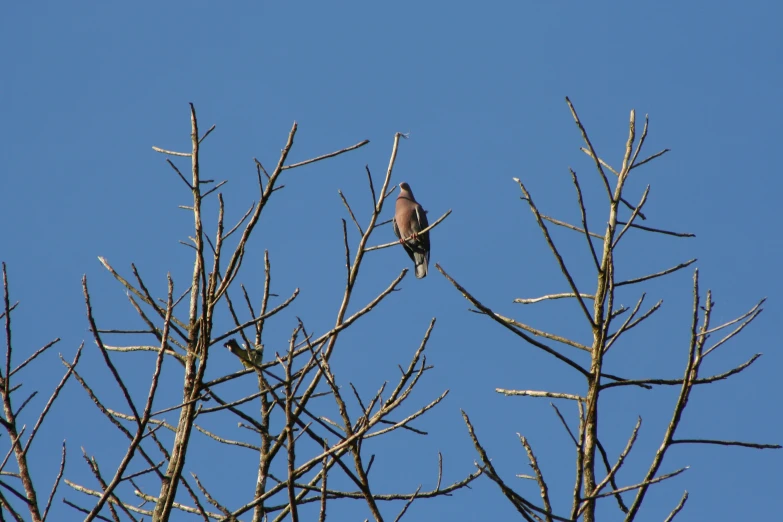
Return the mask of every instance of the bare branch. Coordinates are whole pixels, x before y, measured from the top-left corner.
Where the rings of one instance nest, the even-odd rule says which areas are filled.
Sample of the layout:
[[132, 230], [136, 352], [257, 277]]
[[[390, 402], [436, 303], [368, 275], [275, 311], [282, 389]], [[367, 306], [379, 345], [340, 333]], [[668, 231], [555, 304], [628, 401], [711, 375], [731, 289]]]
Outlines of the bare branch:
[[[619, 386], [638, 385], [683, 385], [683, 379], [642, 379], [638, 380], [629, 380], [609, 383], [601, 385], [602, 390]], [[748, 367], [761, 357], [761, 354], [755, 354], [746, 362], [726, 372], [705, 378], [699, 378], [692, 381], [693, 385], [708, 384], [716, 381], [725, 379], [739, 373]]]
[[365, 165], [365, 169], [367, 174], [369, 186], [371, 192], [373, 205], [373, 209], [375, 209], [377, 205], [377, 199], [373, 182], [371, 173], [368, 165]]
[[[663, 301], [661, 299], [646, 312], [636, 320], [629, 323], [624, 329], [622, 333], [626, 332], [630, 330], [645, 320], [649, 317], [661, 307]], [[610, 343], [614, 340], [615, 336], [619, 335], [622, 332], [618, 331], [608, 336], [607, 339], [609, 339]], [[605, 349], [608, 350], [608, 348]]]
[[[37, 350], [24, 361], [11, 371], [8, 376], [10, 377], [19, 371], [47, 350], [62, 339], [56, 338]], [[14, 309], [12, 307], [10, 310]], [[2, 318], [3, 313], [0, 318]]]
[[708, 355], [713, 351], [725, 343], [738, 334], [756, 318], [763, 310], [757, 306], [750, 316], [736, 328], [712, 346], [703, 352], [702, 357], [706, 357]]
[[[618, 458], [615, 464], [608, 473], [606, 477], [597, 485], [594, 493], [595, 495], [599, 494], [604, 487], [609, 483], [614, 484], [614, 478], [616, 474], [622, 466], [625, 459], [632, 449], [642, 422], [641, 417], [638, 417], [637, 422], [627, 443], [626, 446]], [[617, 489], [615, 485], [615, 495], [619, 495], [618, 487]]]
[[638, 205], [634, 208], [632, 213], [628, 221], [616, 237], [612, 246], [613, 249], [616, 248], [619, 242], [628, 229], [633, 225], [633, 222], [637, 215], [639, 215], [641, 209], [646, 202], [648, 194], [650, 189], [650, 185], [648, 185], [645, 190]]
[[[91, 511], [86, 520], [90, 520], [97, 516], [108, 499], [114, 496], [114, 491], [121, 481], [122, 477], [130, 463], [145, 433], [147, 424], [150, 418], [151, 410], [161, 372], [166, 345], [165, 341], [168, 337], [173, 311], [173, 281], [168, 276], [168, 300], [166, 309], [161, 346], [157, 355], [155, 368], [152, 375], [150, 388], [145, 406], [141, 418], [138, 413], [116, 370], [109, 359], [99, 335], [95, 333], [95, 338], [116, 381], [122, 390], [137, 422], [137, 430], [128, 448], [111, 481], [103, 487], [103, 493]], [[93, 330], [97, 330], [93, 317], [85, 276], [82, 281], [88, 310], [88, 319]]]
[[695, 258], [690, 260], [673, 267], [660, 272], [629, 280], [619, 282], [615, 283], [614, 287], [618, 287], [631, 284], [635, 284], [651, 279], [663, 276], [677, 271], [681, 269], [689, 266], [698, 260]]
[[[550, 405], [554, 410], [559, 419], [567, 432], [577, 448], [581, 447], [583, 441], [581, 436], [579, 443], [562, 415], [557, 407], [554, 403], [550, 403]], [[584, 401], [578, 401], [579, 404]]]
[[[568, 223], [543, 214], [541, 214], [541, 218], [554, 224], [566, 228], [585, 234], [587, 234], [592, 237], [602, 240], [605, 238], [597, 233], [589, 232], [584, 229]], [[525, 199], [524, 197], [520, 199]]]
[[676, 476], [690, 468], [687, 466], [674, 472], [667, 474], [630, 486], [623, 487], [615, 490], [588, 497], [583, 500], [589, 500], [601, 498], [636, 489], [639, 489], [643, 487], [648, 487], [651, 485]]
[[[616, 176], [620, 177], [620, 173], [603, 160], [601, 158], [597, 158], [592, 155], [590, 151], [583, 147], [579, 149], [586, 154], [591, 157], [603, 166], [610, 170]], [[629, 209], [633, 210], [635, 207], [624, 198], [621, 196], [619, 201], [625, 205]], [[638, 214], [641, 219], [646, 220], [646, 216], [640, 212]]]
[[[696, 235], [691, 233], [683, 233], [664, 230], [645, 226], [633, 223], [628, 226], [645, 231], [678, 237], [696, 237]], [[629, 223], [624, 221], [618, 220], [617, 224], [622, 225], [626, 225]]]
[[185, 157], [189, 157], [192, 155], [189, 153], [184, 153], [166, 150], [152, 145], [152, 149], [157, 152], [173, 156]]
[[562, 343], [584, 351], [591, 352], [590, 348], [580, 343], [571, 340], [567, 338], [536, 329], [512, 319], [497, 314], [497, 316], [512, 325], [531, 333], [536, 336], [542, 337]]
[[213, 345], [230, 336], [248, 327], [258, 323], [274, 315], [288, 306], [299, 295], [299, 290], [297, 287], [290, 297], [285, 301], [273, 309], [255, 318], [245, 322], [214, 338], [209, 341], [209, 346]]
[[[604, 167], [611, 171], [614, 175], [619, 177], [619, 173], [612, 167], [602, 159], [601, 158], [597, 158], [598, 162]], [[580, 150], [590, 157], [596, 159], [588, 149], [584, 147], [580, 147]]]
[[646, 295], [647, 294], [643, 293], [640, 298], [637, 302], [632, 312], [626, 319], [619, 329], [615, 333], [610, 336], [608, 341], [602, 351], [605, 353], [610, 349], [613, 344], [626, 330], [638, 311]]
[[607, 194], [611, 200], [612, 195], [608, 180], [604, 172], [601, 164], [584, 127], [577, 114], [573, 105], [568, 97], [565, 98], [577, 126], [581, 133], [583, 139], [587, 145], [591, 156], [594, 159], [596, 167], [600, 175], [607, 193]]
[[517, 433], [520, 440], [526, 451], [531, 466], [534, 471], [540, 490], [542, 499], [546, 513], [546, 518], [547, 522], [552, 522], [552, 510], [549, 498], [548, 488], [538, 464], [537, 460], [530, 445], [525, 437]]
[[416, 498], [418, 494], [422, 487], [423, 486], [419, 485], [415, 492], [411, 496], [402, 509], [396, 518], [394, 522], [398, 522], [406, 512], [409, 507]]
[[[535, 298], [518, 298], [514, 299], [513, 303], [528, 304], [532, 304], [540, 302], [547, 300], [551, 300], [567, 298], [574, 298], [577, 296], [573, 293], [569, 292], [570, 293], [564, 293], [552, 294], [539, 297]], [[591, 300], [595, 298], [595, 296], [590, 294], [580, 294], [580, 298], [585, 299], [589, 299]]]
[[560, 360], [586, 376], [590, 373], [572, 360], [546, 345], [534, 339], [510, 324], [493, 311], [482, 304], [442, 269], [438, 263], [436, 267], [468, 301], [485, 314], [517, 335], [522, 338], [530, 344], [546, 352]]
[[590, 233], [588, 228], [586, 210], [583, 199], [581, 190], [576, 173], [571, 169], [569, 168], [575, 188], [576, 188], [577, 194], [585, 237], [591, 252], [594, 262], [596, 270], [600, 273], [600, 263], [597, 256], [595, 248], [592, 242]]
[[57, 397], [58, 397], [60, 392], [70, 377], [74, 368], [79, 362], [84, 344], [83, 342], [78, 348], [70, 367], [55, 388], [46, 404], [42, 410], [36, 422], [26, 443], [22, 454], [25, 455], [28, 451], [34, 438]]
[[342, 154], [359, 148], [369, 143], [371, 140], [364, 140], [349, 147], [344, 148], [340, 150], [326, 154], [320, 156], [296, 163], [288, 165], [282, 166], [280, 170], [286, 170], [295, 168], [326, 159], [337, 156]]
[[681, 510], [684, 506], [689, 496], [687, 491], [685, 491], [678, 504], [667, 517], [663, 522], [671, 522], [674, 518]]
[[645, 121], [642, 134], [638, 143], [635, 151], [630, 161], [630, 165], [629, 172], [633, 167], [636, 161], [645, 141], [647, 135], [649, 123], [649, 118], [647, 114], [645, 114]]
[[529, 503], [509, 488], [496, 472], [485, 450], [481, 445], [466, 413], [461, 410], [462, 415], [470, 436], [482, 462], [482, 466], [476, 466], [481, 470], [485, 472], [487, 476], [497, 484], [503, 493], [526, 521], [533, 522], [533, 519], [529, 513]]
[[718, 331], [732, 325], [737, 323], [754, 314], [766, 300], [766, 297], [759, 301], [754, 307], [744, 314], [728, 322], [716, 327], [710, 329], [699, 335], [708, 335]]
[[[608, 455], [599, 439], [596, 444], [601, 455], [602, 461], [606, 470], [607, 474], [609, 474], [613, 468], [609, 461]], [[627, 513], [628, 509], [624, 502], [620, 493], [615, 493], [614, 496], [619, 508], [623, 513]], [[614, 476], [609, 478], [609, 482], [616, 491], [619, 487]], [[575, 499], [577, 503], [574, 506], [578, 505], [579, 499]]]
[[42, 521], [46, 520], [50, 508], [55, 494], [61, 480], [63, 476], [66, 459], [66, 446], [64, 441], [62, 447], [62, 454], [60, 466], [59, 470], [54, 483], [50, 492], [42, 517]]
[[[686, 365], [679, 395], [673, 411], [672, 418], [664, 435], [663, 441], [656, 453], [645, 477], [644, 481], [637, 486], [637, 493], [626, 517], [627, 522], [633, 520], [640, 507], [651, 482], [661, 465], [666, 452], [670, 446], [691, 392], [694, 380], [697, 378], [699, 366], [701, 360], [698, 356], [701, 351], [705, 338], [698, 336], [700, 303], [698, 269], [695, 269], [693, 279], [693, 313], [691, 327], [691, 337]], [[709, 318], [712, 305], [711, 299], [708, 293], [705, 308], [705, 313], [702, 331], [706, 331], [709, 327]]]
[[543, 391], [525, 390], [511, 390], [500, 388], [496, 388], [496, 392], [509, 396], [525, 396], [543, 398], [549, 398], [564, 399], [578, 401], [585, 401], [584, 397], [572, 394]]
[[[572, 290], [575, 295], [581, 295], [570, 273], [566, 267], [563, 259], [555, 246], [546, 226], [543, 221], [539, 212], [533, 201], [531, 196], [519, 178], [513, 178], [519, 185], [528, 204], [536, 219], [550, 249], [554, 255], [563, 274], [566, 278]], [[594, 327], [593, 319], [584, 302], [580, 298], [577, 301], [582, 309], [589, 324]]]
[[641, 161], [632, 165], [631, 168], [632, 169], [639, 167], [661, 156], [670, 151], [668, 148], [656, 153]]
[[705, 444], [712, 445], [735, 446], [759, 449], [781, 449], [783, 446], [776, 444], [765, 444], [745, 442], [707, 439], [672, 439], [671, 444]]
[[341, 190], [338, 190], [338, 194], [339, 194], [352, 219], [361, 236], [364, 232], [356, 219], [352, 210], [350, 206], [344, 196]]

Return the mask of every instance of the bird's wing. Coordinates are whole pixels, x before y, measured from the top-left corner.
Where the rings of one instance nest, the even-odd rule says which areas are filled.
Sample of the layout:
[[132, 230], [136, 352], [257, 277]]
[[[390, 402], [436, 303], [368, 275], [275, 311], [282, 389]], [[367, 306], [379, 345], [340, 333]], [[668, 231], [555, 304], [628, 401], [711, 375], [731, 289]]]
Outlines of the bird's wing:
[[395, 235], [398, 239], [402, 239], [397, 223], [397, 216], [395, 215], [392, 219], [393, 231]]
[[[415, 212], [412, 221], [412, 227], [416, 233], [425, 229], [429, 226], [426, 213], [418, 203], [415, 207]], [[419, 241], [426, 253], [430, 250], [429, 233], [429, 232], [419, 235]]]
[[[412, 221], [411, 214], [413, 213], [411, 208], [406, 205], [398, 205], [395, 210], [395, 214], [393, 218], [393, 230], [398, 239], [403, 239], [410, 235], [408, 231], [409, 231], [411, 227], [410, 222]], [[409, 242], [403, 242], [403, 247], [409, 257], [415, 262], [414, 253]]]

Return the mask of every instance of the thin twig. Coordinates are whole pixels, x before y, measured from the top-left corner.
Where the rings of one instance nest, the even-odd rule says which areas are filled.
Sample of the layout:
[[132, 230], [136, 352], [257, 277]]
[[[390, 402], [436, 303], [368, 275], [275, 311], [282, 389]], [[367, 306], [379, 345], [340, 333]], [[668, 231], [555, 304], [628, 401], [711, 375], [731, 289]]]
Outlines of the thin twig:
[[152, 145], [152, 149], [157, 152], [169, 155], [183, 157], [191, 157], [191, 153], [184, 153], [166, 150]]
[[595, 248], [592, 242], [587, 222], [586, 208], [584, 204], [581, 188], [579, 184], [577, 176], [573, 169], [569, 168], [575, 188], [576, 188], [578, 200], [585, 237], [590, 249], [594, 262], [597, 271], [600, 272], [600, 265]]
[[[658, 229], [637, 224], [630, 224], [630, 227], [646, 231], [668, 235], [678, 237], [696, 237], [696, 235], [692, 233], [683, 233]], [[619, 220], [618, 219], [617, 224], [626, 226], [627, 222]]]
[[664, 521], [665, 522], [671, 522], [674, 518], [681, 510], [684, 506], [689, 496], [688, 492], [685, 491], [680, 501], [676, 507], [670, 513]]
[[[56, 338], [37, 350], [24, 361], [15, 368], [10, 372], [9, 377], [12, 376], [23, 368], [47, 350], [62, 339]], [[2, 318], [1, 314], [0, 318]]]
[[600, 175], [610, 200], [612, 199], [612, 195], [608, 180], [604, 172], [601, 164], [584, 127], [577, 114], [573, 105], [567, 96], [565, 99], [568, 105], [575, 122], [581, 133], [583, 139], [587, 145], [591, 156], [594, 159], [596, 167]]
[[580, 233], [587, 234], [591, 237], [602, 240], [605, 238], [597, 233], [589, 232], [584, 229], [568, 223], [551, 217], [543, 214], [541, 214], [541, 218], [554, 224], [560, 226], [576, 231]]
[[[528, 304], [532, 304], [540, 302], [547, 300], [551, 300], [567, 298], [576, 298], [575, 293], [569, 292], [565, 293], [552, 294], [539, 297], [535, 298], [518, 298], [514, 299], [513, 303]], [[588, 299], [592, 300], [596, 297], [591, 294], [580, 294], [581, 299]]]
[[551, 398], [572, 400], [579, 401], [585, 401], [584, 397], [572, 394], [543, 391], [527, 390], [511, 390], [500, 388], [496, 388], [496, 392], [509, 396], [525, 396], [543, 398]]
[[676, 476], [689, 469], [689, 467], [687, 466], [670, 473], [633, 485], [624, 487], [618, 489], [592, 496], [586, 497], [582, 500], [591, 500], [605, 497], [632, 490], [650, 486], [651, 485]]
[[525, 437], [517, 433], [520, 440], [526, 451], [531, 466], [534, 471], [539, 488], [540, 488], [541, 496], [546, 512], [546, 518], [547, 522], [552, 522], [552, 508], [550, 503], [547, 485], [538, 464], [537, 460], [529, 443]]
[[[734, 368], [726, 372], [708, 377], [695, 379], [691, 380], [693, 385], [707, 384], [725, 379], [739, 373], [747, 368], [763, 355], [759, 353], [753, 355], [749, 360]], [[637, 380], [629, 380], [604, 384], [600, 385], [602, 389], [612, 388], [617, 386], [640, 385], [676, 385], [678, 386], [683, 384], [683, 379], [641, 379]]]
[[725, 336], [719, 341], [703, 352], [702, 357], [706, 357], [708, 355], [713, 351], [722, 345], [727, 342], [732, 338], [737, 335], [757, 317], [764, 309], [757, 308], [751, 315], [736, 328], [729, 333]]
[[632, 165], [630, 168], [631, 170], [641, 166], [657, 158], [670, 151], [668, 148], [654, 154], [647, 158], [637, 163]]
[[[199, 144], [201, 143], [215, 130], [216, 126], [214, 123], [204, 134], [199, 140]], [[202, 183], [206, 182], [207, 181], [202, 181]]]
[[369, 143], [369, 140], [364, 140], [349, 147], [313, 158], [296, 163], [282, 166], [280, 170], [286, 170], [295, 168], [326, 159], [337, 156], [342, 154], [359, 148]]
[[349, 213], [352, 219], [361, 236], [364, 232], [356, 219], [352, 210], [341, 190], [338, 190], [338, 193]]
[[371, 173], [368, 165], [365, 165], [365, 169], [367, 174], [369, 186], [371, 192], [373, 205], [373, 209], [375, 209], [377, 204], [377, 199], [373, 182]]
[[626, 444], [626, 446], [618, 458], [617, 461], [607, 474], [605, 478], [596, 486], [594, 494], [595, 495], [599, 494], [604, 487], [609, 483], [613, 484], [615, 492], [615, 495], [619, 497], [619, 493], [618, 489], [614, 484], [614, 478], [616, 474], [622, 466], [627, 456], [630, 452], [635, 442], [642, 422], [641, 417], [638, 417], [637, 422]]
[[[610, 165], [600, 158], [597, 158], [601, 165], [611, 171], [614, 175], [619, 177], [619, 174], [616, 169], [615, 169]], [[592, 158], [593, 156], [590, 151], [586, 148], [584, 147], [580, 147], [580, 150]]]
[[495, 314], [500, 318], [512, 325], [531, 333], [536, 336], [542, 337], [562, 343], [587, 352], [592, 350], [587, 346], [564, 337], [533, 328], [525, 324], [499, 314]]
[[511, 331], [532, 345], [550, 354], [586, 376], [590, 373], [577, 363], [548, 346], [534, 339], [510, 324], [480, 302], [450, 276], [440, 265], [436, 263], [436, 267], [468, 301], [485, 314], [504, 326]]
[[[544, 224], [540, 214], [530, 194], [522, 182], [518, 177], [513, 180], [518, 183], [529, 206], [535, 217], [549, 247], [555, 257], [560, 268], [575, 295], [581, 295], [573, 279], [553, 241], [545, 224]], [[593, 319], [584, 302], [580, 299], [577, 300], [588, 322], [591, 326], [595, 326]]]
[[628, 221], [617, 235], [612, 246], [613, 249], [616, 248], [619, 242], [628, 229], [633, 225], [633, 222], [637, 215], [639, 215], [641, 209], [646, 202], [650, 189], [650, 185], [647, 186], [641, 197], [639, 204], [635, 206], [631, 215]]
[[[559, 419], [567, 432], [574, 443], [576, 447], [581, 447], [581, 443], [577, 441], [577, 439], [574, 435], [564, 418], [555, 404], [550, 402], [550, 405], [554, 410]], [[577, 401], [581, 404], [582, 401]]]
[[698, 260], [695, 258], [690, 260], [665, 270], [660, 272], [648, 275], [633, 279], [623, 281], [615, 283], [614, 287], [618, 287], [631, 284], [635, 284], [651, 279], [663, 276], [677, 271], [681, 269], [689, 266]]
[[781, 449], [783, 446], [776, 444], [765, 444], [745, 442], [707, 439], [672, 439], [671, 444], [707, 444], [712, 445], [735, 446], [759, 449]]

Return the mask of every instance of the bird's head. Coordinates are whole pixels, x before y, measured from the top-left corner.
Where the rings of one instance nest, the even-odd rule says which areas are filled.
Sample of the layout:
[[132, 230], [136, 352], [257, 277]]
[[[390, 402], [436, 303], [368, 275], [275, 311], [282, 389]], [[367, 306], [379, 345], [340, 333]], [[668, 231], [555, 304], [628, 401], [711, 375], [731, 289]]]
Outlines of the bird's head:
[[397, 186], [399, 186], [401, 194], [404, 193], [412, 194], [412, 191], [409, 184], [406, 182], [402, 182]]

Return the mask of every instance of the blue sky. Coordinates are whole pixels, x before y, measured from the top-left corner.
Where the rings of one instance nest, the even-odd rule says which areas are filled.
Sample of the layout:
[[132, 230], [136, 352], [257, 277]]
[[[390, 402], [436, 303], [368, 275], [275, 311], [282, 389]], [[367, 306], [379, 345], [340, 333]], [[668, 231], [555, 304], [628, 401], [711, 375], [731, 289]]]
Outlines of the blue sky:
[[[594, 3], [528, 1], [448, 4], [340, 2], [300, 4], [183, 2], [136, 4], [47, 2], [6, 6], [0, 25], [0, 144], [0, 259], [8, 264], [13, 299], [22, 301], [13, 323], [18, 360], [56, 336], [63, 340], [23, 382], [41, 392], [28, 409], [38, 410], [62, 371], [56, 352], [70, 359], [81, 340], [88, 342], [82, 372], [109, 397], [117, 398], [88, 333], [79, 279], [86, 273], [103, 326], [139, 327], [123, 291], [96, 261], [102, 255], [127, 276], [133, 261], [162, 297], [168, 271], [182, 291], [191, 268], [189, 250], [176, 243], [191, 233], [192, 217], [176, 206], [188, 203], [189, 194], [152, 145], [183, 151], [189, 147], [188, 101], [195, 103], [202, 129], [218, 125], [202, 148], [204, 176], [230, 180], [223, 190], [231, 218], [237, 219], [256, 197], [253, 157], [273, 166], [294, 119], [300, 124], [291, 162], [371, 139], [370, 145], [334, 160], [286, 173], [283, 189], [267, 209], [240, 280], [258, 292], [262, 286], [261, 253], [269, 249], [276, 292], [283, 296], [300, 287], [298, 302], [269, 330], [270, 340], [284, 340], [300, 315], [312, 330], [332, 325], [344, 282], [340, 217], [347, 217], [336, 192], [341, 188], [365, 223], [370, 216], [364, 164], [381, 180], [396, 131], [411, 133], [401, 144], [393, 182], [408, 181], [432, 218], [452, 208], [453, 214], [432, 233], [432, 258], [487, 305], [527, 323], [587, 341], [588, 332], [578, 309], [564, 302], [522, 307], [511, 301], [568, 289], [511, 177], [521, 177], [544, 213], [563, 219], [579, 220], [568, 166], [578, 173], [589, 204], [592, 228], [601, 229], [606, 218], [600, 185], [563, 98], [572, 99], [601, 157], [617, 166], [622, 156], [630, 108], [651, 117], [647, 153], [670, 147], [671, 153], [632, 174], [627, 194], [632, 201], [652, 185], [645, 211], [652, 226], [694, 232], [695, 240], [632, 235], [618, 253], [618, 276], [631, 278], [698, 257], [702, 288], [714, 291], [716, 324], [734, 318], [768, 295], [763, 315], [737, 339], [714, 354], [704, 371], [719, 373], [761, 351], [763, 359], [736, 378], [696, 390], [682, 424], [683, 436], [782, 443], [783, 423], [778, 397], [783, 360], [777, 328], [782, 312], [779, 270], [783, 244], [777, 225], [781, 184], [775, 152], [780, 142], [783, 39], [779, 27], [783, 9], [776, 2]], [[434, 268], [425, 280], [406, 277], [401, 288], [341, 339], [334, 364], [343, 377], [369, 395], [410, 359], [431, 317], [439, 318], [427, 352], [434, 367], [411, 400], [420, 406], [450, 388], [446, 401], [415, 425], [431, 434], [424, 439], [405, 433], [378, 444], [379, 488], [410, 490], [434, 485], [438, 450], [444, 453], [446, 481], [471, 473], [476, 458], [458, 410], [465, 409], [503, 476], [530, 499], [538, 499], [536, 485], [513, 477], [529, 470], [516, 433], [527, 436], [551, 485], [556, 510], [565, 511], [572, 486], [573, 450], [546, 401], [497, 395], [495, 387], [580, 392], [584, 382], [485, 318], [467, 312], [467, 303]], [[691, 446], [672, 449], [661, 471], [691, 466], [685, 474], [653, 489], [639, 520], [662, 520], [686, 488], [692, 496], [678, 520], [772, 520], [783, 483], [783, 452]], [[612, 372], [632, 377], [679, 377], [686, 355], [692, 272], [688, 269], [644, 287], [649, 304], [664, 298], [663, 309], [611, 351], [607, 363]], [[66, 479], [90, 483], [80, 446], [111, 470], [122, 442], [72, 381], [33, 448], [34, 473], [46, 485], [54, 478], [63, 438], [70, 449]], [[659, 443], [677, 393], [672, 390], [607, 392], [601, 432], [616, 456], [640, 413], [645, 421], [620, 483], [637, 482]], [[405, 519], [489, 520], [510, 518], [515, 512], [488, 480], [448, 499], [415, 502]], [[368, 300], [411, 263], [399, 248], [371, 253], [360, 276], [354, 307]], [[582, 288], [595, 286], [582, 237], [559, 229], [553, 233]], [[221, 460], [207, 459], [199, 468], [230, 506], [246, 501], [249, 489], [220, 489]], [[143, 358], [122, 358], [124, 374], [138, 393], [145, 393], [150, 369]], [[55, 503], [55, 520], [78, 519], [59, 499], [84, 500], [64, 486]], [[212, 359], [213, 375], [236, 370], [237, 362], [222, 352]], [[394, 239], [388, 225], [373, 238], [373, 245]], [[641, 288], [622, 294], [621, 303], [632, 306]], [[619, 511], [607, 501], [605, 517], [618, 520]], [[370, 514], [341, 505], [356, 521]], [[180, 381], [171, 369], [170, 394]]]

